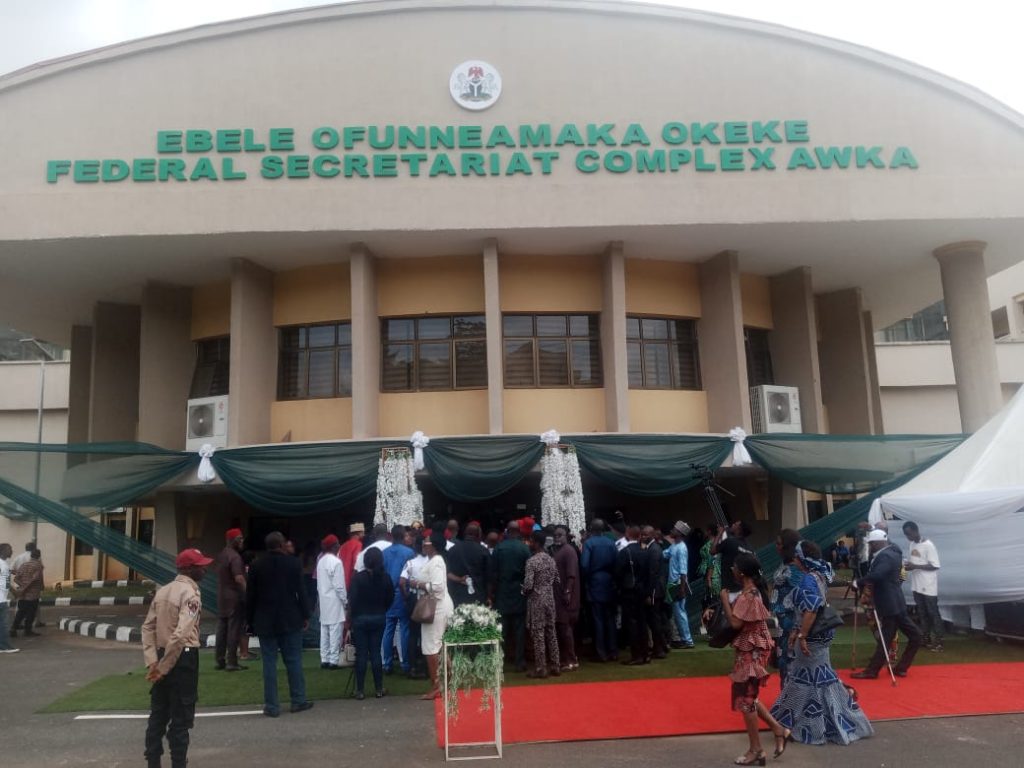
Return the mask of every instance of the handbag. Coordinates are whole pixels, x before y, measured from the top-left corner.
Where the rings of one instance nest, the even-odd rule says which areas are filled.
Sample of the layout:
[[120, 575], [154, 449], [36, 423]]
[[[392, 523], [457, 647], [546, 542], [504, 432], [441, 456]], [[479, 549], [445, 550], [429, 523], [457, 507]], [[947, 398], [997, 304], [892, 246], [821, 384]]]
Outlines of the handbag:
[[436, 610], [436, 599], [427, 593], [418, 598], [410, 616], [411, 621], [421, 624], [430, 624], [434, 621]]
[[709, 646], [716, 648], [723, 648], [730, 644], [736, 637], [739, 633], [739, 630], [733, 628], [720, 601], [715, 607], [707, 626], [707, 630], [709, 638]]
[[[845, 624], [840, 614], [831, 606], [826, 601], [818, 610], [814, 621], [808, 633], [808, 637], [813, 637], [824, 634]], [[814, 574], [815, 579], [818, 584], [823, 600], [827, 599], [827, 589], [823, 579]]]

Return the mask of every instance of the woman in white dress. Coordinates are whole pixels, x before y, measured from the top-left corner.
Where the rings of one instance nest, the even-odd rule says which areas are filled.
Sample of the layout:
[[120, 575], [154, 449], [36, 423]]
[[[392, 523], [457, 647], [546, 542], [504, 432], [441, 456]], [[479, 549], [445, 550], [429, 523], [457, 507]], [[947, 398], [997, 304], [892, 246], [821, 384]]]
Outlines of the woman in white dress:
[[427, 662], [432, 688], [430, 692], [422, 696], [423, 699], [434, 699], [440, 696], [438, 677], [439, 657], [442, 646], [442, 639], [446, 628], [448, 617], [452, 614], [454, 607], [447, 588], [448, 577], [446, 564], [441, 554], [444, 550], [445, 544], [442, 532], [436, 531], [423, 540], [423, 553], [428, 559], [425, 565], [420, 568], [419, 578], [410, 579], [410, 585], [418, 590], [419, 594], [429, 594], [437, 601], [433, 623], [421, 624], [421, 647]]

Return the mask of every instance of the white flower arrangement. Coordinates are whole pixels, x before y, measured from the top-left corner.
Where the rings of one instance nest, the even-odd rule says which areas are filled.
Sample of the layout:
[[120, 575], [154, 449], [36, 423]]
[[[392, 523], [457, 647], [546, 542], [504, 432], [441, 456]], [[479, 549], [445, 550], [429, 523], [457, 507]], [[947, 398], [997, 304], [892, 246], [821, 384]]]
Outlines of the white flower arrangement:
[[416, 521], [423, 522], [423, 498], [416, 482], [413, 458], [408, 451], [385, 451], [378, 464], [377, 491], [374, 524], [384, 523], [389, 529], [395, 525], [410, 525]]
[[571, 534], [578, 535], [585, 529], [586, 520], [584, 499], [578, 459], [574, 449], [549, 445], [541, 461], [542, 476], [541, 481], [542, 498], [541, 507], [541, 524], [545, 526], [550, 525], [565, 525]]

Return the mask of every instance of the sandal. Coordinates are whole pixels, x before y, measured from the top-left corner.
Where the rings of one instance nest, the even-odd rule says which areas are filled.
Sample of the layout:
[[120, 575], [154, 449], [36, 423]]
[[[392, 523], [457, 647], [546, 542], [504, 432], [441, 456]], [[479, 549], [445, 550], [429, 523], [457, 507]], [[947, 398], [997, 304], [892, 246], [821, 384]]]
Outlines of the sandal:
[[758, 752], [748, 751], [744, 754], [734, 760], [734, 764], [744, 766], [749, 766], [753, 765], [764, 766], [766, 765], [766, 757], [763, 751]]
[[434, 700], [440, 698], [441, 695], [439, 690], [434, 690], [420, 696], [419, 698], [422, 700]]
[[775, 749], [773, 754], [773, 758], [778, 758], [782, 756], [786, 749], [788, 743], [794, 741], [792, 730], [784, 728], [782, 735], [775, 735]]

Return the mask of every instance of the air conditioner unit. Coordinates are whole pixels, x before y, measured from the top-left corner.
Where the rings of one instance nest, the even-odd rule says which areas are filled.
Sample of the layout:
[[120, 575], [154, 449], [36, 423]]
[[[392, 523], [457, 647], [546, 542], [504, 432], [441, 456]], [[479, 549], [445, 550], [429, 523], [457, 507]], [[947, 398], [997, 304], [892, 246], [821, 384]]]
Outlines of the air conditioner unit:
[[217, 448], [227, 447], [228, 395], [188, 399], [187, 416], [186, 450], [198, 451], [205, 443]]
[[798, 388], [772, 385], [763, 385], [750, 388], [753, 433], [801, 433], [802, 429]]

